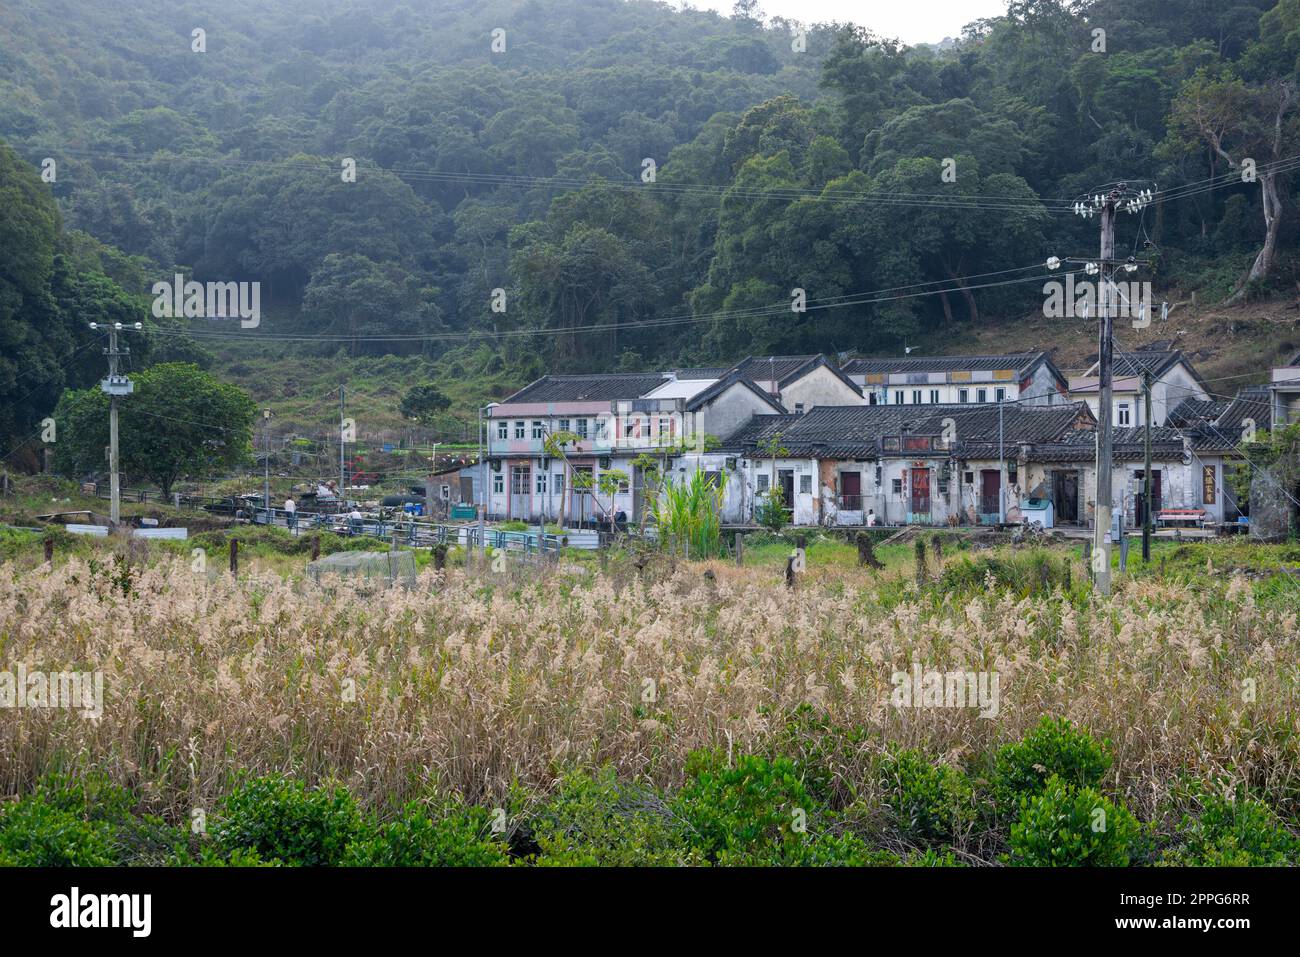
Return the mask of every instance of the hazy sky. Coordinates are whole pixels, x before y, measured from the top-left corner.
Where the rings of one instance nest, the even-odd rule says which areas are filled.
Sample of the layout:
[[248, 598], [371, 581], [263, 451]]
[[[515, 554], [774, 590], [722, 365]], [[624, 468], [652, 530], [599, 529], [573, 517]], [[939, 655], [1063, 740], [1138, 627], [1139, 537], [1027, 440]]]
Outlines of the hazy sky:
[[[941, 41], [945, 36], [958, 37], [964, 24], [981, 18], [1004, 14], [1007, 0], [760, 0], [760, 7], [769, 16], [778, 16], [806, 23], [825, 21], [854, 22], [884, 36], [896, 37], [911, 44]], [[729, 15], [735, 0], [689, 0], [691, 6], [701, 9], [713, 9]]]

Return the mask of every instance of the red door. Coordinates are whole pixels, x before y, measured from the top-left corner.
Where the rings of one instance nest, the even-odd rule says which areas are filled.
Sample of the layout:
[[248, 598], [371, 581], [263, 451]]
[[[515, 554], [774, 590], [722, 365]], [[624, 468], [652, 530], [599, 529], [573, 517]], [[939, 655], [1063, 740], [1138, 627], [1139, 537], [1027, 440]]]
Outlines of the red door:
[[928, 468], [912, 468], [911, 473], [911, 512], [915, 515], [928, 515], [931, 509], [930, 486], [930, 472]]
[[981, 495], [980, 514], [985, 515], [997, 516], [1000, 512], [1000, 472], [996, 470], [981, 470]]
[[863, 507], [861, 495], [861, 472], [845, 472], [840, 475], [841, 485], [841, 508], [847, 511], [860, 511]]

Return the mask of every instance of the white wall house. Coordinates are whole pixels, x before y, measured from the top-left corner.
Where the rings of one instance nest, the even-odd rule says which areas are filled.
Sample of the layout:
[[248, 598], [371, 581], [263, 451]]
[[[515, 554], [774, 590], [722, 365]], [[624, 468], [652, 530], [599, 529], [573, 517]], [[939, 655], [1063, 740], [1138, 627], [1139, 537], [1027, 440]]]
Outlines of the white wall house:
[[994, 404], [1001, 400], [1036, 405], [1062, 405], [1067, 403], [1067, 381], [1044, 351], [1002, 355], [872, 358], [851, 359], [843, 365], [844, 374], [861, 387], [869, 404], [884, 405]]
[[[1152, 425], [1164, 426], [1170, 411], [1187, 399], [1208, 400], [1210, 393], [1200, 376], [1182, 353], [1176, 350], [1149, 350], [1115, 355], [1112, 367], [1112, 423], [1117, 429], [1145, 425], [1143, 386], [1143, 372], [1149, 373], [1152, 381]], [[1086, 401], [1094, 415], [1098, 415], [1099, 399], [1099, 382], [1096, 362], [1086, 374], [1068, 380], [1071, 399]]]
[[[730, 373], [718, 379], [679, 379], [672, 373], [578, 376], [546, 376], [487, 409], [485, 462], [486, 514], [491, 519], [590, 522], [607, 513], [623, 511], [631, 522], [639, 521], [645, 505], [646, 476], [636, 461], [645, 454], [657, 458], [656, 468], [671, 471], [673, 460], [685, 449], [704, 450], [711, 436], [730, 431], [757, 413], [783, 411], [779, 403], [741, 375]], [[546, 438], [561, 431], [579, 437], [565, 447], [563, 457], [547, 454]], [[624, 472], [626, 479], [611, 496], [599, 490], [601, 475], [609, 472]], [[591, 492], [574, 487], [574, 476], [579, 473], [591, 475]]]

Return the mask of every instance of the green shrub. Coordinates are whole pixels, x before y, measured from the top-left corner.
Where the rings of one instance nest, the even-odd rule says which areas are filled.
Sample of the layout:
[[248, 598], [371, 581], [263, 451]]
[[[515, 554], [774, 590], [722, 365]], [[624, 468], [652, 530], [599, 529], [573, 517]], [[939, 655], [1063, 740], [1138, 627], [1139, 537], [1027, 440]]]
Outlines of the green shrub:
[[699, 751], [688, 760], [688, 781], [670, 801], [670, 809], [682, 820], [689, 845], [703, 854], [705, 860], [723, 865], [760, 866], [872, 865], [882, 863], [882, 858], [851, 833], [831, 833], [825, 811], [809, 793], [791, 761], [782, 757], [773, 760], [751, 755], [741, 756], [728, 768], [719, 754]]
[[112, 866], [119, 863], [114, 843], [114, 829], [110, 823], [100, 820], [87, 820], [82, 815], [50, 803], [40, 796], [30, 796], [0, 810], [0, 859], [8, 866], [65, 867], [95, 867]]
[[903, 835], [912, 840], [947, 841], [964, 832], [974, 819], [974, 802], [973, 789], [965, 774], [943, 763], [936, 763], [914, 750], [890, 749], [880, 766], [880, 783], [896, 826]]
[[1011, 853], [1009, 863], [1022, 866], [1128, 866], [1131, 854], [1131, 846], [1141, 830], [1138, 823], [1122, 805], [1116, 805], [1090, 787], [1077, 787], [1054, 776], [1047, 781], [1039, 795], [1022, 797], [1019, 820], [1011, 827], [1010, 841]]
[[277, 774], [241, 781], [223, 801], [211, 832], [217, 846], [230, 853], [238, 849], [252, 849], [265, 861], [277, 860], [290, 865], [315, 866], [340, 864], [348, 844], [361, 835], [361, 816], [351, 795], [343, 788], [325, 787], [309, 790], [300, 782]]
[[1097, 742], [1085, 729], [1077, 729], [1065, 718], [1054, 719], [1044, 716], [1036, 727], [1019, 742], [1005, 745], [995, 753], [993, 771], [993, 789], [999, 808], [1014, 813], [1023, 797], [1039, 793], [1049, 778], [1055, 775], [1068, 785], [1096, 788], [1111, 765], [1108, 740]]
[[1177, 866], [1282, 866], [1300, 864], [1300, 842], [1286, 830], [1277, 817], [1264, 803], [1240, 793], [1231, 800], [1209, 789], [1199, 795], [1200, 814], [1184, 816], [1177, 835], [1178, 844], [1162, 855], [1161, 864]]
[[804, 704], [788, 720], [774, 747], [780, 755], [792, 759], [807, 789], [819, 802], [836, 809], [842, 809], [855, 801], [858, 795], [857, 782], [861, 780], [864, 766], [871, 765], [874, 753], [863, 746], [870, 735], [860, 727], [845, 728], [832, 724]]
[[504, 865], [507, 861], [505, 845], [491, 839], [491, 817], [483, 808], [463, 807], [449, 810], [436, 820], [430, 817], [429, 809], [416, 801], [405, 807], [397, 820], [375, 827], [370, 834], [351, 843], [344, 857], [344, 863], [349, 866], [391, 867], [484, 867]]
[[556, 794], [532, 817], [532, 833], [541, 850], [536, 863], [549, 866], [671, 866], [705, 863], [704, 851], [691, 845], [680, 821], [676, 819], [662, 799], [652, 791], [620, 785], [612, 768], [605, 768], [593, 775], [574, 773], [564, 777]]

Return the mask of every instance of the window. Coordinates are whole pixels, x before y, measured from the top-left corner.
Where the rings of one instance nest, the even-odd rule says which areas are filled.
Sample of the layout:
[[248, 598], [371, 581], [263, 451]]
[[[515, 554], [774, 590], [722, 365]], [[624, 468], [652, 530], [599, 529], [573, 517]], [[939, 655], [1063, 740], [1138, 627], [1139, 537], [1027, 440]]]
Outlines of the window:
[[958, 390], [958, 402], [962, 404], [968, 403], [969, 399], [969, 390], [964, 388]]
[[625, 419], [624, 430], [624, 437], [627, 438], [639, 437], [640, 433], [640, 419], [633, 417]]
[[895, 390], [895, 404], [899, 405], [904, 404], [904, 390]]
[[1006, 397], [1006, 389], [1003, 387], [999, 387], [995, 389], [995, 400], [1000, 403], [1005, 401]]
[[1007, 461], [1008, 483], [1013, 485], [1018, 484], [1018, 462], [1013, 459]]
[[877, 393], [873, 392], [868, 395], [869, 401], [869, 405], [873, 405], [873, 406], [878, 404], [878, 398]]
[[896, 496], [902, 496], [902, 478], [894, 478], [892, 481], [892, 493]]
[[770, 482], [770, 476], [765, 473], [760, 473], [757, 477], [757, 491], [761, 494], [767, 492]]
[[930, 389], [930, 396], [929, 400], [931, 404], [939, 404], [940, 400], [940, 391], [937, 389]]
[[516, 421], [514, 425], [514, 439], [521, 440], [525, 438], [525, 430], [526, 426], [524, 421]]
[[1117, 425], [1122, 426], [1128, 426], [1131, 424], [1130, 405], [1127, 403], [1120, 403], [1117, 407]]
[[804, 403], [795, 403], [794, 410], [796, 414], [802, 414], [805, 410]]
[[608, 424], [607, 419], [602, 417], [595, 420], [595, 437], [602, 440], [606, 439], [608, 435]]
[[1202, 482], [1203, 486], [1202, 495], [1202, 503], [1208, 505], [1213, 505], [1216, 501], [1216, 469], [1214, 465], [1204, 465], [1202, 472]]
[[556, 495], [563, 496], [564, 490], [564, 481], [565, 477], [563, 472], [556, 472], [553, 478], [553, 488]]
[[974, 483], [974, 475], [973, 471], [965, 471], [963, 474], [963, 479], [964, 483], [969, 485]]
[[497, 436], [498, 440], [507, 440], [509, 435], [509, 423], [505, 421], [502, 421], [497, 424]]
[[912, 391], [912, 404], [922, 404], [922, 390], [917, 389]]
[[545, 495], [547, 491], [547, 483], [548, 473], [538, 470], [535, 475], [536, 479], [536, 493], [539, 495]]
[[562, 432], [567, 432], [571, 431], [570, 426], [570, 420], [566, 418], [563, 418], [558, 421], [558, 430]]
[[498, 473], [493, 475], [493, 493], [499, 495], [504, 494], [504, 475]]
[[669, 417], [660, 416], [658, 420], [657, 434], [661, 438], [669, 434]]
[[988, 400], [987, 389], [983, 388], [976, 389], [976, 399], [977, 403], [986, 403]]
[[588, 439], [588, 420], [584, 418], [575, 420], [575, 432], [579, 437], [581, 439]]
[[544, 438], [544, 423], [539, 420], [534, 420], [532, 423], [532, 438], [536, 440]]
[[511, 485], [512, 495], [520, 496], [524, 496], [528, 494], [528, 488], [529, 468], [526, 466], [513, 466], [511, 472]]
[[809, 474], [800, 475], [800, 485], [799, 490], [801, 494], [811, 494], [812, 490], [812, 476]]

